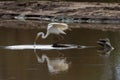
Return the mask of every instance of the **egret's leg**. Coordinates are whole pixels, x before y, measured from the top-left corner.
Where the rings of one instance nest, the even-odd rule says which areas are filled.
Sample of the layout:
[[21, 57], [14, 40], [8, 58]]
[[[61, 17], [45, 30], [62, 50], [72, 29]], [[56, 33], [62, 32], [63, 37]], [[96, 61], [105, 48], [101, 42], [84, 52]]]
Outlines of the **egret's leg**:
[[34, 41], [34, 51], [36, 54], [36, 43], [39, 37], [39, 36], [38, 32], [37, 34]]
[[58, 40], [54, 43], [57, 44], [65, 38], [61, 35], [58, 35], [57, 38]]
[[61, 35], [58, 35], [60, 36], [60, 41], [61, 41], [65, 38]]

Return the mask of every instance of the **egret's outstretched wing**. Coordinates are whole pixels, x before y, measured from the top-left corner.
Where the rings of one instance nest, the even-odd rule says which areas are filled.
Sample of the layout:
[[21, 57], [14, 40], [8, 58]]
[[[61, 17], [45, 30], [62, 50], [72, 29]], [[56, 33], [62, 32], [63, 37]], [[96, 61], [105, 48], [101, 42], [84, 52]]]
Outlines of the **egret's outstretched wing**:
[[58, 29], [63, 30], [67, 30], [68, 29], [68, 25], [64, 23], [59, 23], [61, 24], [55, 24], [54, 27], [56, 27]]
[[66, 34], [64, 31], [68, 29], [68, 25], [64, 23], [50, 23], [49, 26], [48, 30], [52, 33], [58, 34], [62, 33], [60, 34]]

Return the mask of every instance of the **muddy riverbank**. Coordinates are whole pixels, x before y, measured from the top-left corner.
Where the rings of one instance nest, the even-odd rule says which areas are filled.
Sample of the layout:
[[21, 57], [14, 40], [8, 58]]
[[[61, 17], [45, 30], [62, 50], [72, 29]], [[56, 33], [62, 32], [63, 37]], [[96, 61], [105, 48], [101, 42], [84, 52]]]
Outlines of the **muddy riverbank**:
[[[41, 26], [44, 25], [48, 25], [46, 24], [50, 22], [48, 21], [41, 21], [27, 20], [23, 21], [12, 19], [11, 20], [11, 16], [7, 15], [7, 16], [2, 14], [18, 14], [31, 15], [35, 15], [52, 16], [56, 16], [54, 17], [61, 16], [76, 17], [82, 17], [89, 18], [87, 17], [102, 18], [120, 18], [120, 4], [118, 3], [99, 3], [95, 2], [91, 3], [85, 2], [59, 2], [43, 1], [39, 1], [25, 2], [7, 1], [1, 1], [0, 4], [0, 27], [15, 28], [33, 29], [38, 28], [46, 28]], [[67, 23], [73, 28], [85, 28], [90, 29], [107, 30], [118, 30], [120, 29], [120, 25], [118, 24], [100, 24], [102, 25], [94, 24], [81, 24], [74, 27], [71, 23]]]

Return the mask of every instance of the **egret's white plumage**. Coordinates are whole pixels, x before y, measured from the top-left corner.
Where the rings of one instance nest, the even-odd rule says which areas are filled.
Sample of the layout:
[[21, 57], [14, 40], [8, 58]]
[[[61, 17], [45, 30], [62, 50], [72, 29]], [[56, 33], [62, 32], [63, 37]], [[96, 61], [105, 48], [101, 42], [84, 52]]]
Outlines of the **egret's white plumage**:
[[[47, 36], [50, 34], [58, 34], [56, 35], [62, 34], [66, 34], [64, 31], [68, 29], [68, 25], [64, 23], [49, 23], [48, 25], [46, 34], [45, 34], [42, 32], [37, 33], [37, 35], [35, 39], [34, 46], [35, 44], [36, 46], [36, 42], [40, 35], [42, 35], [40, 36], [44, 39], [48, 37]], [[34, 47], [34, 52], [36, 52], [35, 46]]]
[[[69, 29], [67, 24], [63, 23], [49, 23], [48, 25], [46, 34], [45, 34], [42, 32], [38, 32], [36, 37], [35, 40], [34, 45], [36, 45], [36, 42], [40, 35], [42, 35], [40, 36], [44, 39], [48, 37], [50, 33], [51, 34], [56, 34], [57, 35], [62, 34], [66, 34], [64, 31], [68, 29]], [[36, 52], [36, 50], [34, 48], [34, 52]], [[35, 46], [33, 47], [35, 48]]]
[[48, 24], [48, 26], [47, 30], [49, 33], [58, 34], [67, 34], [63, 31], [66, 30], [68, 29], [68, 25], [64, 23], [52, 23]]
[[66, 34], [64, 31], [68, 29], [68, 25], [64, 23], [49, 23], [48, 25], [46, 34], [45, 34], [42, 32], [37, 33], [37, 35], [35, 39], [35, 42], [37, 40], [40, 35], [42, 35], [40, 36], [44, 39], [48, 37], [47, 36], [50, 34], [58, 34], [56, 35], [62, 34]]

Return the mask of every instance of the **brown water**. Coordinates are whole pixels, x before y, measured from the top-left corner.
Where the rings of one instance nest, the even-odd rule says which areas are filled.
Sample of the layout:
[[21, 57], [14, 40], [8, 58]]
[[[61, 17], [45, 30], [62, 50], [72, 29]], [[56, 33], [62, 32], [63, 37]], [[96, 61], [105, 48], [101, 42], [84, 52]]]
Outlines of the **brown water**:
[[[46, 62], [42, 63], [37, 62], [37, 60], [33, 50], [14, 50], [0, 49], [0, 80], [120, 80], [120, 54], [119, 50], [120, 38], [120, 32], [118, 31], [114, 32], [106, 31], [108, 32], [95, 30], [79, 29], [74, 29], [71, 31], [66, 32], [68, 33], [65, 37], [64, 41], [60, 42], [62, 43], [73, 44], [78, 44], [88, 46], [97, 46], [96, 42], [101, 38], [106, 38], [106, 37], [110, 39], [111, 43], [115, 49], [109, 54], [111, 55], [105, 55], [100, 52], [95, 48], [79, 49], [59, 50], [37, 50], [37, 54], [38, 53], [40, 57], [44, 54], [51, 59], [53, 59], [58, 58], [59, 54], [64, 54], [64, 58], [65, 57], [67, 62], [70, 63], [68, 70], [64, 72], [60, 72], [56, 74], [50, 73], [48, 69], [47, 64]], [[39, 30], [35, 29], [34, 30], [16, 29], [0, 28], [0, 45], [3, 46], [18, 45], [33, 44], [34, 38]], [[46, 40], [41, 40], [41, 39], [36, 43], [41, 44], [47, 44], [54, 43], [55, 39], [54, 40], [54, 36], [50, 35]], [[45, 29], [40, 31], [44, 31], [45, 33]]]

